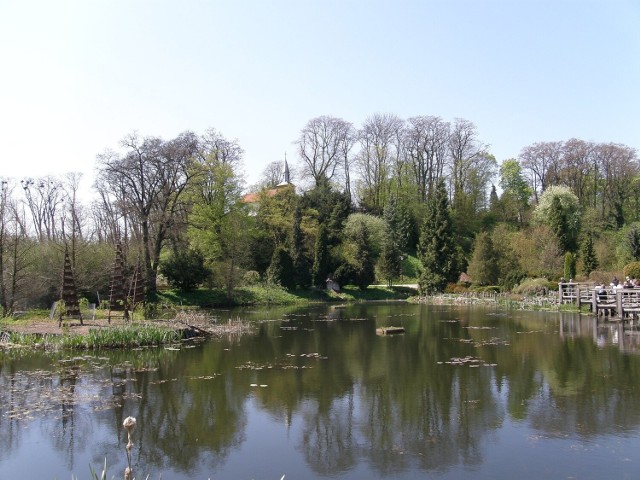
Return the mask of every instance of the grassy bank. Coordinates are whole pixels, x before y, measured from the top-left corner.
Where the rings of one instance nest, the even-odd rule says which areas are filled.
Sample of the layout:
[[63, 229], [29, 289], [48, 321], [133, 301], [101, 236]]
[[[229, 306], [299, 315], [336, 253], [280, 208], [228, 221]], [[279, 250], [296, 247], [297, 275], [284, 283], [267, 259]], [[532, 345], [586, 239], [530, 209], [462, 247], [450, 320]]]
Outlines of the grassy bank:
[[100, 349], [147, 346], [165, 344], [180, 341], [182, 337], [181, 331], [173, 328], [146, 323], [134, 323], [127, 325], [115, 325], [108, 328], [94, 328], [89, 330], [87, 334], [78, 334], [68, 331], [61, 334], [41, 333], [27, 333], [11, 330], [2, 333], [2, 344], [7, 348], [19, 346], [47, 350], [74, 349]]
[[158, 300], [161, 305], [186, 306], [193, 306], [201, 308], [212, 308], [223, 306], [290, 305], [339, 301], [366, 301], [395, 300], [406, 299], [417, 293], [409, 287], [390, 287], [375, 285], [362, 290], [352, 286], [346, 286], [339, 293], [322, 290], [298, 290], [290, 291], [277, 286], [258, 286], [242, 287], [234, 289], [230, 302], [223, 290], [202, 288], [191, 292], [184, 292], [168, 289], [159, 291]]

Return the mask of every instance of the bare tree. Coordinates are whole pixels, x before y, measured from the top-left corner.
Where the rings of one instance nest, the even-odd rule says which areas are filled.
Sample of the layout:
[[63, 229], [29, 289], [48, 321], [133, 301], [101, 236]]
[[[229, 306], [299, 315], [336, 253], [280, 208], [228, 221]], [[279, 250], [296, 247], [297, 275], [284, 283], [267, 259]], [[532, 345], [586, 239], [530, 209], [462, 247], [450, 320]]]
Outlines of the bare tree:
[[32, 245], [28, 238], [23, 213], [22, 216], [19, 204], [12, 196], [13, 188], [8, 180], [0, 179], [0, 305], [2, 309], [2, 316], [11, 315], [14, 311], [17, 302], [28, 277], [26, 273], [29, 266], [29, 255]]
[[458, 118], [454, 120], [449, 138], [449, 150], [451, 165], [451, 193], [453, 200], [454, 209], [456, 205], [456, 199], [461, 199], [467, 188], [472, 177], [479, 168], [479, 164], [487, 159], [487, 147], [479, 142], [475, 125], [470, 121]]
[[136, 133], [127, 136], [121, 143], [127, 152], [122, 156], [109, 152], [98, 157], [100, 164], [97, 182], [110, 203], [112, 198], [121, 203], [124, 211], [133, 219], [132, 226], [139, 226], [146, 277], [147, 292], [152, 295], [156, 293], [156, 278], [161, 249], [170, 232], [176, 227], [176, 221], [180, 218], [182, 195], [193, 174], [190, 167], [194, 156], [198, 150], [198, 139], [192, 132], [185, 132], [174, 139], [166, 142], [159, 138], [153, 137], [140, 138]]
[[562, 142], [540, 142], [527, 147], [523, 148], [519, 156], [519, 161], [527, 175], [531, 187], [537, 204], [539, 196], [549, 185], [558, 184], [560, 166], [562, 154]]
[[25, 200], [28, 208], [31, 214], [34, 230], [37, 237], [40, 242], [47, 240], [56, 240], [60, 232], [57, 231], [57, 222], [64, 196], [64, 192], [60, 181], [54, 177], [49, 176], [36, 179], [28, 178], [21, 181]]
[[409, 119], [405, 131], [404, 143], [406, 156], [418, 190], [418, 198], [424, 202], [437, 183], [443, 176], [444, 169], [448, 155], [447, 149], [450, 133], [450, 124], [435, 116], [418, 116]]
[[213, 128], [210, 128], [201, 136], [198, 143], [197, 154], [200, 159], [212, 163], [230, 164], [235, 169], [242, 160], [244, 152], [239, 144], [237, 139], [230, 140], [225, 137], [219, 132]]
[[351, 124], [339, 118], [327, 116], [320, 116], [309, 121], [303, 129], [297, 142], [299, 155], [304, 165], [303, 173], [311, 177], [314, 181], [316, 186], [320, 185], [324, 180], [331, 180], [341, 165], [344, 157], [345, 143], [349, 138], [349, 134], [352, 128]]
[[274, 161], [269, 163], [262, 173], [262, 180], [260, 183], [260, 188], [272, 188], [279, 184], [283, 182], [285, 178], [285, 161]]
[[401, 147], [397, 141], [405, 123], [400, 118], [392, 114], [376, 114], [366, 119], [358, 134], [358, 139], [361, 148], [356, 158], [362, 184], [359, 193], [361, 205], [374, 212], [381, 214], [388, 194], [390, 185], [389, 178], [395, 164], [400, 156]]

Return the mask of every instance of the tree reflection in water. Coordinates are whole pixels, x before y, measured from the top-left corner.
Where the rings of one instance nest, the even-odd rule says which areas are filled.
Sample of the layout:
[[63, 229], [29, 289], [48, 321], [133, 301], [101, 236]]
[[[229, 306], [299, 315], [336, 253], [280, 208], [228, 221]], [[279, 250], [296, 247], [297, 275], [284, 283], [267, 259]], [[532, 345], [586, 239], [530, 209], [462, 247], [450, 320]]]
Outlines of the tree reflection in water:
[[[27, 357], [1, 359], [0, 373], [0, 468], [12, 475], [36, 477], [38, 465], [23, 465], [38, 430], [47, 440], [38, 446], [50, 478], [82, 473], [87, 464], [101, 465], [106, 456], [114, 472], [124, 468], [122, 419], [130, 415], [137, 418], [134, 471], [173, 478], [240, 477], [245, 472], [264, 478], [330, 476], [353, 479], [364, 474], [391, 479], [434, 471], [443, 477], [460, 475], [460, 466], [474, 472], [474, 478], [490, 478], [500, 466], [491, 462], [498, 444], [517, 460], [520, 471], [535, 467], [519, 440], [509, 436], [515, 424], [524, 429], [527, 437], [571, 442], [596, 442], [607, 448], [607, 437], [628, 436], [629, 448], [640, 447], [639, 434], [640, 357], [628, 354], [630, 334], [622, 330], [603, 343], [603, 325], [596, 325], [589, 316], [517, 311], [505, 315], [481, 308], [431, 307], [395, 303], [347, 306], [339, 309], [268, 310], [253, 334], [231, 340], [222, 339], [174, 352], [163, 348], [102, 353], [68, 360], [35, 354]], [[572, 450], [572, 457], [546, 452], [548, 473], [555, 477], [571, 475], [578, 464], [596, 475], [599, 469], [633, 469], [601, 456], [596, 466], [590, 454]], [[377, 338], [376, 326], [404, 325], [405, 335]], [[266, 457], [259, 453], [266, 446], [272, 454]], [[263, 431], [252, 427], [253, 420], [264, 426]]]

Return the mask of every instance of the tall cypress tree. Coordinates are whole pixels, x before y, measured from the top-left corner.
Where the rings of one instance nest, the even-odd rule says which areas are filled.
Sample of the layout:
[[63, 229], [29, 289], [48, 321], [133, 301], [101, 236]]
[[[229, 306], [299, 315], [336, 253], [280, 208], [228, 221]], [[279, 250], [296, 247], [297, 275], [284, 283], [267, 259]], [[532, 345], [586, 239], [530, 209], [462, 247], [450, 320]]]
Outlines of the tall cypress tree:
[[583, 246], [582, 257], [583, 255], [583, 273], [588, 276], [591, 272], [597, 269], [599, 265], [595, 252], [592, 235], [590, 232], [586, 237]]
[[457, 273], [456, 250], [452, 220], [449, 211], [448, 199], [444, 181], [440, 180], [427, 200], [425, 216], [421, 231], [418, 252], [422, 266], [422, 270], [419, 280], [419, 288], [421, 295], [443, 291], [448, 282], [456, 280]]
[[369, 232], [365, 224], [361, 226], [363, 227], [357, 230], [355, 240], [356, 251], [355, 256], [358, 263], [355, 267], [355, 283], [361, 290], [365, 290], [368, 286], [374, 282], [375, 278], [375, 262], [371, 248], [369, 234]]
[[324, 286], [329, 270], [328, 236], [326, 227], [321, 223], [319, 226], [315, 247], [314, 260], [312, 271], [312, 279], [314, 287], [320, 287]]
[[300, 205], [297, 203], [293, 215], [293, 220], [290, 238], [290, 254], [293, 264], [293, 273], [295, 285], [304, 288], [309, 286], [311, 282], [310, 266], [310, 262], [306, 256], [304, 251], [303, 234], [301, 227], [302, 215]]

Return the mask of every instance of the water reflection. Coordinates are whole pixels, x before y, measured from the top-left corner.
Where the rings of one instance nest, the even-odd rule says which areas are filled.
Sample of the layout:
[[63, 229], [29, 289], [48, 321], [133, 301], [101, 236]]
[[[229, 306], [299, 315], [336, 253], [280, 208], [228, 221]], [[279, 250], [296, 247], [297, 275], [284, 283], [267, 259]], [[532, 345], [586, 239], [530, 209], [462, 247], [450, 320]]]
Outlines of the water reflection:
[[[241, 315], [256, 320], [256, 333], [239, 338], [218, 340], [176, 351], [160, 348], [68, 358], [36, 355], [20, 359], [2, 358], [0, 365], [0, 468], [10, 476], [62, 478], [72, 473], [82, 476], [87, 464], [101, 465], [106, 457], [116, 473], [125, 468], [123, 420], [128, 414], [137, 417], [133, 470], [171, 478], [264, 478], [330, 476], [345, 478], [414, 476], [426, 472], [437, 472], [440, 477], [461, 478], [461, 466], [477, 478], [496, 478], [498, 449], [505, 450], [523, 472], [535, 470], [537, 460], [531, 453], [532, 441], [540, 449], [540, 442], [596, 442], [606, 450], [611, 439], [625, 435], [630, 448], [638, 448], [640, 357], [625, 354], [637, 350], [637, 335], [622, 329], [622, 325], [599, 324], [590, 316], [533, 312], [503, 312], [471, 307], [428, 307], [396, 303], [245, 312]], [[596, 466], [589, 452], [544, 450], [549, 476], [570, 476], [588, 464], [593, 479], [608, 468], [634, 470], [634, 465], [600, 457]], [[404, 326], [404, 335], [376, 337], [376, 326]], [[29, 462], [33, 441], [38, 442], [40, 462]], [[227, 312], [234, 319], [239, 312]]]

